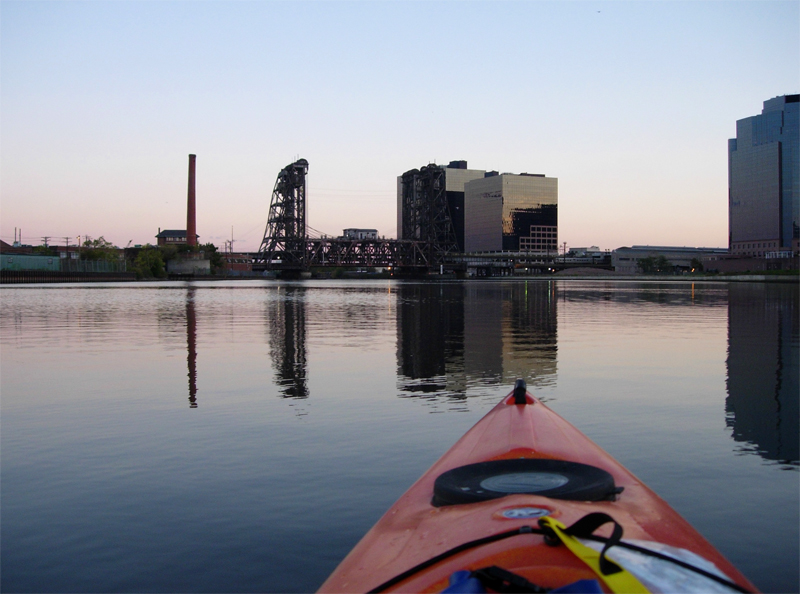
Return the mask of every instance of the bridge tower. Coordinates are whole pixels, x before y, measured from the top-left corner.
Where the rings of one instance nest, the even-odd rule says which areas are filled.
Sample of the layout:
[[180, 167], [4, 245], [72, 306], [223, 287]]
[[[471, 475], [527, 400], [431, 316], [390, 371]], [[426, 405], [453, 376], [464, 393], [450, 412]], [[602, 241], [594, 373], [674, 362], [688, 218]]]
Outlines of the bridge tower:
[[402, 238], [424, 242], [427, 259], [431, 264], [441, 264], [445, 257], [458, 252], [458, 246], [446, 196], [446, 175], [445, 168], [431, 163], [420, 170], [414, 169], [402, 174]]
[[271, 270], [290, 272], [299, 272], [307, 268], [306, 201], [306, 177], [308, 170], [308, 160], [300, 159], [283, 168], [279, 173], [273, 190], [266, 229], [258, 254], [254, 260], [254, 269]]

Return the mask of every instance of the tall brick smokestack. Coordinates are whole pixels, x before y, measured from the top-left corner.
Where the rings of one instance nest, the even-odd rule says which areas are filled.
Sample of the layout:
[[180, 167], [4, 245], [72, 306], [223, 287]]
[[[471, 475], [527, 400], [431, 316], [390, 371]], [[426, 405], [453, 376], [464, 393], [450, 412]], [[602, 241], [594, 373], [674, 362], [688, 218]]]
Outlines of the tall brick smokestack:
[[190, 246], [195, 246], [197, 242], [196, 235], [196, 217], [195, 194], [195, 177], [196, 155], [190, 153], [189, 158], [188, 191], [187, 208], [187, 224], [186, 228], [187, 238], [187, 244]]

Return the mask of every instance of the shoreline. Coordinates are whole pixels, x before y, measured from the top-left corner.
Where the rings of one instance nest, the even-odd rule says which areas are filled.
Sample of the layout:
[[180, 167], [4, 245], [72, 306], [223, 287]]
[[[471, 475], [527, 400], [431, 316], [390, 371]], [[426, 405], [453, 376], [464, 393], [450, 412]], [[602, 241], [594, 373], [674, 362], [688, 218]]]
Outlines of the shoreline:
[[[457, 278], [455, 274], [444, 274], [414, 278], [371, 276], [334, 278], [314, 277], [301, 280], [330, 281], [392, 280], [400, 281], [433, 282], [469, 281], [474, 282], [543, 281], [612, 282], [679, 283], [693, 283], [697, 282], [710, 283], [743, 282], [762, 283], [792, 283], [800, 285], [800, 275], [785, 274], [775, 275], [754, 274], [746, 275], [693, 275], [679, 276], [643, 275], [589, 274], [509, 276]], [[266, 281], [283, 282], [273, 277], [243, 276], [198, 276], [179, 279], [114, 279], [106, 277], [88, 280], [61, 279], [42, 282], [34, 280], [15, 282], [2, 279], [0, 286], [14, 286], [78, 284], [139, 283], [180, 282]]]
[[727, 276], [717, 275], [666, 276], [652, 275], [623, 275], [595, 276], [587, 275], [565, 276], [553, 275], [560, 280], [603, 280], [676, 282], [789, 282], [800, 283], [800, 275], [788, 275], [740, 274]]

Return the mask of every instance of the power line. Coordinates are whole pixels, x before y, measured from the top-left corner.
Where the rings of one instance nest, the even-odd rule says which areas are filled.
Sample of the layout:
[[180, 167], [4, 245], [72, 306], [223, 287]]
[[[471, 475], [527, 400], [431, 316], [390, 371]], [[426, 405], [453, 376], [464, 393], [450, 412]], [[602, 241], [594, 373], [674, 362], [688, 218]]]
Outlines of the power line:
[[306, 225], [306, 227], [309, 232], [309, 236], [313, 236], [311, 232], [315, 233], [316, 234], [316, 238], [321, 238], [324, 236], [328, 237], [332, 237], [332, 234], [326, 233], [321, 231], [314, 228], [309, 225]]

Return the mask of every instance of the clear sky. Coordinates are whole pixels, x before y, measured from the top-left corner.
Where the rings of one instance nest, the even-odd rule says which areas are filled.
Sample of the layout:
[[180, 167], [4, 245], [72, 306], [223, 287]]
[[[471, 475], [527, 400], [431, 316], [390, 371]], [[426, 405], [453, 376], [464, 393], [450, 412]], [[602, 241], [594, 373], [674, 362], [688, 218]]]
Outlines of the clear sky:
[[308, 160], [308, 224], [334, 236], [347, 227], [377, 228], [381, 235], [396, 237], [396, 176], [431, 162], [468, 161], [470, 168], [545, 174], [559, 179], [559, 241], [574, 247], [593, 245], [606, 249], [635, 244], [727, 247], [727, 139], [735, 136], [735, 120], [760, 113], [764, 99], [800, 91], [800, 3], [796, 1], [715, 2], [409, 2], [15, 1], [0, 2], [0, 237], [10, 243], [20, 228], [25, 242], [38, 245], [44, 235], [63, 245], [65, 236], [102, 236], [118, 245], [153, 242], [158, 229], [185, 229], [188, 153], [197, 154], [197, 229], [202, 241], [221, 245], [233, 235], [236, 249], [257, 250], [263, 236], [271, 194], [279, 170], [300, 156]]

